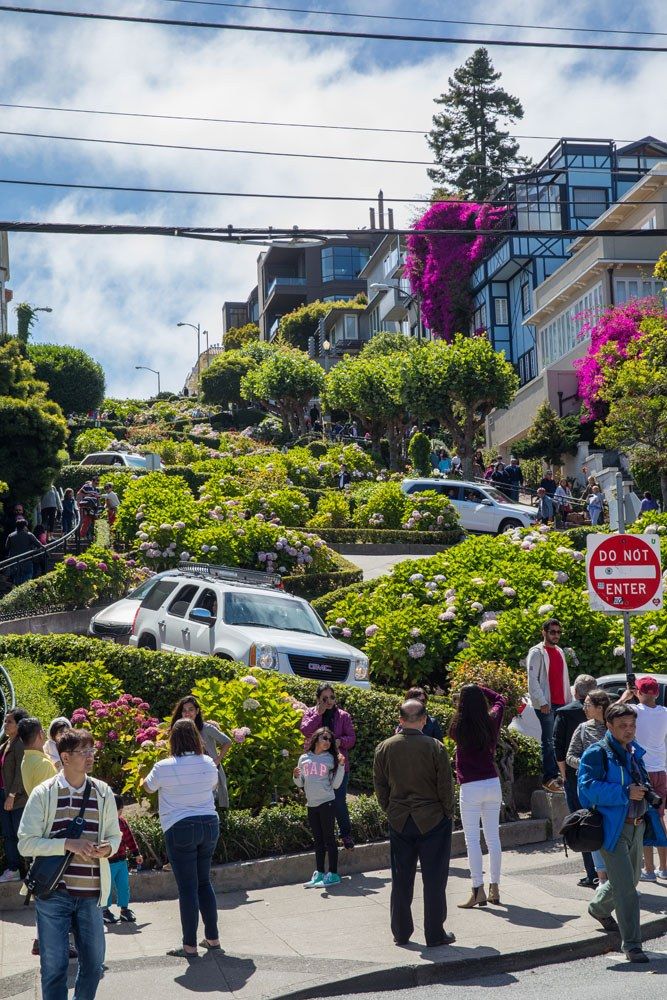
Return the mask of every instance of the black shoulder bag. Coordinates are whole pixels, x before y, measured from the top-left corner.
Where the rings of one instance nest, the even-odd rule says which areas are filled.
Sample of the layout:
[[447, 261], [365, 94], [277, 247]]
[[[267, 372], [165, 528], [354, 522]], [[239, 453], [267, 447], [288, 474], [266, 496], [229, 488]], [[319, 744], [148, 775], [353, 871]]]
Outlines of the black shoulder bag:
[[[566, 847], [575, 852], [591, 852], [600, 850], [604, 841], [603, 818], [600, 812], [595, 809], [582, 808], [565, 817], [558, 833], [563, 837]], [[600, 747], [604, 771], [607, 772], [607, 759], [604, 750]]]
[[[41, 856], [34, 858], [24, 879], [24, 883], [28, 891], [26, 904], [32, 895], [37, 899], [45, 899], [56, 889], [73, 858], [73, 852], [66, 851], [64, 855]], [[57, 835], [57, 839], [79, 839], [83, 832], [85, 824], [84, 816], [91, 794], [91, 783], [87, 779], [83, 795], [82, 804], [77, 816], [71, 819], [67, 827]]]

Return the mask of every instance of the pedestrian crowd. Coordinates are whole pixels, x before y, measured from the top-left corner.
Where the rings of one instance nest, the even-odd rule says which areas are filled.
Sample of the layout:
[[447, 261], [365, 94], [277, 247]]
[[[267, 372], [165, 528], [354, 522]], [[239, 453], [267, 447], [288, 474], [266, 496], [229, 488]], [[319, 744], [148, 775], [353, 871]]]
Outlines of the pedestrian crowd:
[[[58, 716], [44, 732], [40, 721], [18, 706], [6, 712], [0, 752], [0, 814], [6, 866], [0, 882], [20, 882], [34, 895], [37, 927], [32, 952], [40, 957], [43, 1000], [66, 1000], [69, 958], [78, 958], [75, 997], [93, 998], [103, 971], [106, 926], [136, 921], [131, 905], [131, 871], [144, 865], [142, 853], [123, 814], [124, 800], [93, 774], [96, 752], [91, 734]], [[585, 872], [578, 885], [595, 891], [587, 911], [606, 931], [620, 934], [622, 948], [630, 962], [649, 961], [642, 949], [638, 882], [667, 879], [667, 836], [663, 821], [667, 791], [667, 708], [660, 704], [660, 687], [653, 677], [641, 677], [613, 702], [592, 676], [580, 674], [571, 689], [560, 621], [553, 618], [543, 623], [541, 640], [527, 652], [528, 692], [540, 726], [544, 790], [551, 795], [564, 794], [573, 816], [593, 809], [599, 817], [599, 845], [581, 853]], [[391, 866], [390, 928], [396, 945], [405, 947], [414, 933], [412, 903], [418, 864], [423, 884], [425, 946], [449, 945], [455, 936], [446, 930], [447, 894], [456, 785], [470, 873], [470, 895], [458, 906], [463, 910], [501, 904], [502, 853], [500, 835], [502, 788], [495, 757], [506, 705], [505, 696], [481, 684], [467, 684], [456, 694], [454, 715], [446, 733], [428, 710], [428, 694], [419, 686], [408, 689], [394, 731], [375, 750], [373, 778], [377, 799], [388, 819]], [[233, 741], [212, 721], [204, 719], [197, 698], [188, 694], [175, 705], [168, 728], [169, 756], [155, 764], [142, 783], [156, 796], [167, 858], [177, 886], [182, 938], [167, 954], [187, 959], [221, 947], [211, 865], [220, 834], [219, 810], [230, 805], [223, 760]], [[338, 705], [332, 684], [324, 681], [299, 722], [305, 745], [293, 771], [294, 785], [303, 791], [314, 845], [315, 869], [305, 887], [332, 890], [341, 882], [336, 826], [344, 849], [355, 848], [347, 800], [351, 752], [357, 740], [353, 718]], [[488, 849], [488, 880], [485, 888], [481, 833]], [[198, 942], [199, 917], [205, 933]]]

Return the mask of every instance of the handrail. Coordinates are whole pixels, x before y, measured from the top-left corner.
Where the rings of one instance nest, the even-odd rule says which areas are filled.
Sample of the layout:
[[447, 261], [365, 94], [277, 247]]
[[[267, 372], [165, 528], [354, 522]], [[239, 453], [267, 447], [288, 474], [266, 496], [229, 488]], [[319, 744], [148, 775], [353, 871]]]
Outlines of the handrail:
[[66, 533], [37, 549], [11, 557], [0, 562], [0, 573], [4, 573], [6, 570], [25, 562], [33, 560], [44, 554], [54, 552], [70, 538], [74, 538], [77, 544], [76, 552], [79, 552], [79, 539], [78, 532], [80, 527], [81, 521], [80, 513], [77, 506], [74, 511], [75, 517], [75, 521], [72, 528]]
[[[0, 665], [0, 700], [2, 704], [2, 720], [0, 726], [0, 739], [4, 734], [4, 720], [5, 714], [16, 706], [15, 690], [10, 676], [4, 666]], [[9, 705], [7, 696], [9, 694]]]

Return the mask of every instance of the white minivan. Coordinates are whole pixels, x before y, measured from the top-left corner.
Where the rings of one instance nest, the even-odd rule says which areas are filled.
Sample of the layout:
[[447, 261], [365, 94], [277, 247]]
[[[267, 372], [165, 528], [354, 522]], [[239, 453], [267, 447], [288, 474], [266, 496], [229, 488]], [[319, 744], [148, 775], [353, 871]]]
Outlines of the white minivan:
[[529, 527], [537, 520], [537, 508], [511, 500], [493, 485], [454, 480], [421, 478], [404, 480], [401, 485], [402, 491], [409, 495], [422, 492], [433, 491], [447, 496], [458, 513], [461, 525], [466, 531], [488, 533], [501, 533], [509, 529], [519, 527]]

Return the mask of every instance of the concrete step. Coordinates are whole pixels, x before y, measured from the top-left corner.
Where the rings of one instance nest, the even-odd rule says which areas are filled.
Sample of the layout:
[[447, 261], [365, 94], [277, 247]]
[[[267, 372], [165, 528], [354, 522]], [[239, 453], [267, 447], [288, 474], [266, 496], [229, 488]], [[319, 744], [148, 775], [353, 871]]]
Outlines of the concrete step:
[[550, 830], [549, 836], [552, 840], [558, 837], [560, 828], [565, 817], [570, 812], [563, 793], [550, 793], [540, 788], [531, 794], [531, 814], [534, 819], [546, 819]]

